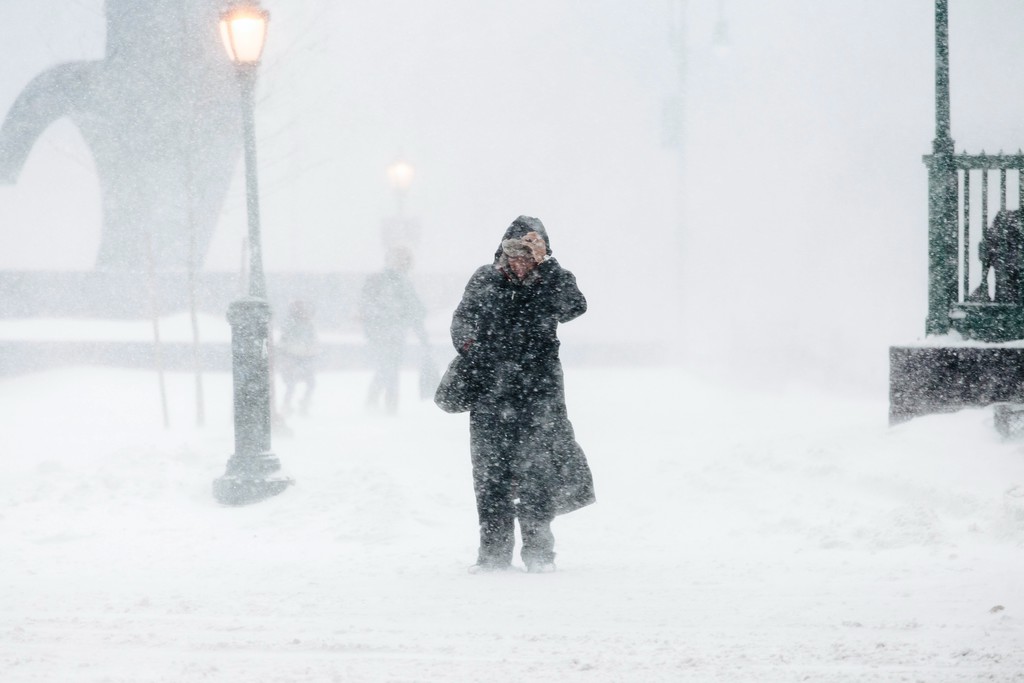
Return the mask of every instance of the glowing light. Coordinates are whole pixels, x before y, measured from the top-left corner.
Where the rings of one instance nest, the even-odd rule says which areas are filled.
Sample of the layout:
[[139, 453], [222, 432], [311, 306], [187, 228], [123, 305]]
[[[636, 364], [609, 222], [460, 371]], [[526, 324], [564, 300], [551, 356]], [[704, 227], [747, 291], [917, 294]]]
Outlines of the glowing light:
[[257, 64], [261, 57], [265, 41], [269, 19], [269, 12], [256, 5], [233, 5], [222, 12], [220, 22], [221, 39], [230, 58], [238, 64]]
[[387, 171], [389, 182], [397, 191], [404, 192], [408, 190], [414, 180], [415, 170], [413, 166], [404, 160], [400, 160], [393, 163], [389, 166]]

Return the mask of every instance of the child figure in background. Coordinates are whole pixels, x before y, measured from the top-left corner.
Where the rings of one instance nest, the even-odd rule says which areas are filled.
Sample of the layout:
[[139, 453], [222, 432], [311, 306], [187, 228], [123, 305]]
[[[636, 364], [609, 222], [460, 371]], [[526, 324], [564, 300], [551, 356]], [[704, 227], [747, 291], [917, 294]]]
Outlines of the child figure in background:
[[315, 388], [315, 365], [319, 352], [317, 333], [313, 321], [313, 306], [306, 301], [296, 300], [289, 305], [287, 314], [282, 327], [278, 344], [279, 370], [285, 385], [285, 391], [282, 401], [282, 411], [286, 416], [292, 412], [292, 401], [299, 384], [304, 384], [305, 388], [299, 403], [299, 412], [303, 415], [308, 414], [309, 405]]

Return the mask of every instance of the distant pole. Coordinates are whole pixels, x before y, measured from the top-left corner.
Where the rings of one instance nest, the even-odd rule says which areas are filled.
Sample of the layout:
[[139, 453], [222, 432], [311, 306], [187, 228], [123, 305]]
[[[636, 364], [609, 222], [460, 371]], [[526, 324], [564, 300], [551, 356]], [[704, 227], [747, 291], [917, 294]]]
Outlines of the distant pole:
[[935, 108], [936, 126], [932, 154], [925, 159], [929, 172], [929, 259], [928, 316], [926, 322], [926, 333], [930, 335], [944, 334], [950, 330], [950, 307], [957, 299], [957, 248], [958, 242], [957, 205], [958, 185], [954, 157], [954, 143], [951, 137], [948, 16], [948, 0], [935, 0]]
[[672, 49], [676, 74], [674, 95], [669, 100], [666, 113], [666, 142], [676, 150], [676, 157], [681, 170], [685, 159], [685, 137], [686, 127], [685, 114], [687, 90], [688, 62], [687, 25], [688, 0], [673, 0], [670, 28], [670, 44]]
[[[205, 412], [197, 302], [198, 272], [199, 266], [197, 225], [196, 216], [196, 187], [194, 167], [195, 156], [197, 151], [196, 124], [198, 117], [196, 109], [197, 95], [194, 89], [188, 95], [189, 111], [188, 122], [181, 155], [184, 161], [184, 186], [186, 206], [186, 221], [188, 233], [188, 249], [187, 262], [189, 311], [192, 331], [192, 356], [195, 390], [196, 423], [199, 428], [205, 426]], [[179, 66], [183, 71], [182, 75], [185, 82], [192, 84], [189, 88], [194, 88], [194, 82], [187, 61], [181, 60]], [[187, 35], [189, 28], [186, 13], [181, 13], [181, 35]]]
[[687, 135], [686, 125], [688, 65], [687, 20], [688, 0], [673, 0], [670, 11], [669, 41], [674, 59], [675, 81], [674, 91], [665, 101], [663, 116], [663, 143], [674, 151], [676, 170], [673, 194], [675, 209], [675, 219], [672, 233], [675, 268], [675, 303], [673, 311], [677, 329], [673, 332], [681, 336], [675, 341], [682, 346], [687, 345], [682, 336], [687, 328], [684, 321], [689, 307], [686, 285], [689, 269], [693, 264], [687, 252], [687, 214], [688, 208], [686, 187], [687, 159], [686, 141]]
[[188, 204], [189, 251], [188, 258], [188, 284], [190, 319], [192, 331], [192, 355], [195, 385], [196, 401], [196, 420], [197, 426], [201, 427], [205, 425], [205, 412], [201, 357], [200, 335], [197, 306], [198, 268], [198, 255], [194, 201], [195, 203], [194, 176], [192, 171], [191, 148], [185, 152], [187, 156], [186, 165], [186, 200]]
[[148, 284], [150, 309], [154, 343], [154, 355], [157, 372], [163, 424], [165, 429], [170, 428], [168, 403], [165, 379], [163, 352], [159, 321], [159, 299], [157, 288], [151, 230], [147, 229], [146, 234]]
[[727, 55], [730, 50], [730, 46], [729, 29], [725, 14], [724, 4], [724, 0], [719, 0], [718, 9], [718, 17], [715, 25], [712, 42], [713, 49], [718, 55], [723, 56]]

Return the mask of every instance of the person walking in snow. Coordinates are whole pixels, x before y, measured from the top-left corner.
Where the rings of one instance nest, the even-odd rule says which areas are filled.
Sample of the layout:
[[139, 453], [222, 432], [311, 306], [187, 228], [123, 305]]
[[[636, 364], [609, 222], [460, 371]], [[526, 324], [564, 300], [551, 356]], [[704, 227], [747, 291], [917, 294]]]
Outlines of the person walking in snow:
[[282, 400], [282, 410], [285, 415], [291, 414], [293, 397], [299, 384], [304, 384], [304, 391], [299, 403], [299, 409], [302, 416], [307, 414], [316, 383], [315, 366], [319, 351], [318, 335], [313, 320], [313, 306], [306, 301], [296, 300], [290, 303], [281, 331], [278, 343], [279, 361], [279, 370], [285, 385], [285, 393]]
[[469, 359], [483, 381], [482, 395], [470, 411], [471, 460], [479, 523], [479, 552], [471, 573], [510, 569], [515, 541], [515, 519], [519, 520], [522, 543], [521, 557], [528, 572], [546, 572], [555, 570], [554, 536], [550, 527], [554, 517], [595, 501], [591, 472], [567, 414], [556, 326], [584, 314], [588, 305], [572, 274], [553, 259], [546, 229], [536, 217], [519, 216], [506, 230], [492, 262], [475, 271], [453, 316], [450, 335], [457, 352]]
[[391, 415], [397, 412], [400, 370], [408, 331], [412, 329], [424, 347], [429, 343], [424, 324], [425, 310], [408, 275], [412, 265], [412, 254], [406, 247], [394, 247], [387, 252], [385, 269], [367, 277], [360, 298], [359, 311], [368, 343], [374, 374], [367, 394], [367, 407], [375, 408], [382, 396], [385, 411]]

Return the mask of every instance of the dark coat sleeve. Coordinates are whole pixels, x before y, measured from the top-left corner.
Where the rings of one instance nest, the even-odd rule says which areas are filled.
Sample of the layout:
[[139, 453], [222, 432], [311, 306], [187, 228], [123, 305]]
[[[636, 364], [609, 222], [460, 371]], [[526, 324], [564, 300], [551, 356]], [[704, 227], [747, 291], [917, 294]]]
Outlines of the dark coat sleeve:
[[[452, 343], [458, 353], [465, 355], [479, 341], [486, 345], [495, 320], [506, 314], [505, 308], [510, 302], [502, 300], [498, 292], [498, 281], [502, 277], [491, 264], [479, 268], [469, 280], [461, 300], [453, 315], [451, 330]], [[543, 302], [538, 310], [562, 323], [570, 321], [583, 314], [587, 309], [587, 302], [577, 285], [574, 275], [563, 267], [553, 258], [549, 258], [537, 267], [541, 279], [537, 296], [538, 303]]]
[[587, 301], [578, 287], [575, 276], [571, 272], [564, 268], [553, 258], [549, 258], [538, 266], [542, 278], [546, 281], [550, 280], [552, 289], [551, 298], [554, 314], [559, 323], [565, 323], [574, 319], [586, 312], [587, 308]]
[[479, 335], [482, 316], [486, 302], [486, 293], [489, 287], [489, 271], [494, 269], [490, 266], [483, 266], [474, 273], [467, 284], [462, 298], [453, 315], [451, 327], [451, 338], [456, 351], [461, 354], [466, 354]]

